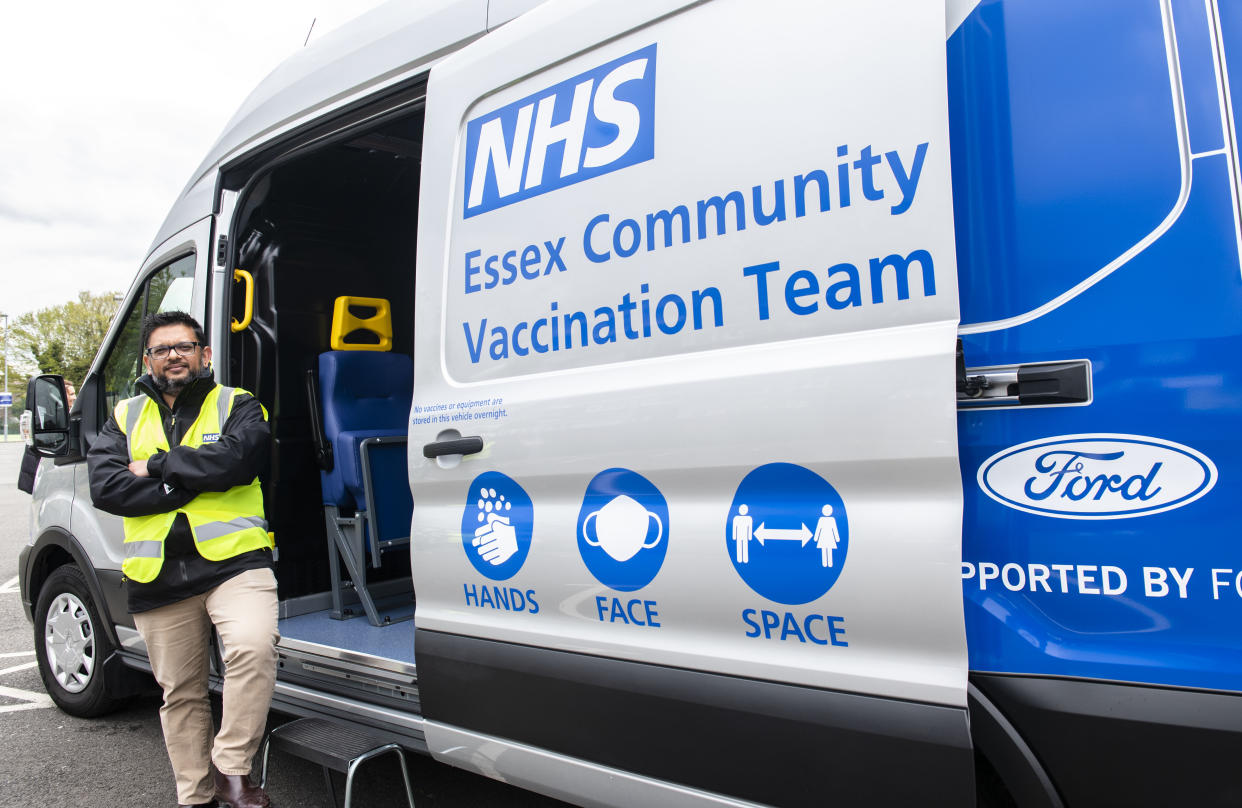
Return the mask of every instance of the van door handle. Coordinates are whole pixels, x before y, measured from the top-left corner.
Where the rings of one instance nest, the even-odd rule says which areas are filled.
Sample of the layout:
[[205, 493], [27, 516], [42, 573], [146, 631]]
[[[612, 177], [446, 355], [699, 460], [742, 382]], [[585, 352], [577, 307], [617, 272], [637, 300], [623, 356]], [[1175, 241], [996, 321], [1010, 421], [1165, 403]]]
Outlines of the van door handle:
[[1018, 367], [1016, 393], [1021, 405], [1088, 402], [1090, 398], [1090, 383], [1087, 362], [1067, 362], [1054, 364], [1026, 366]]
[[960, 352], [958, 362], [958, 406], [962, 409], [993, 406], [1022, 406], [1063, 404], [1087, 404], [1092, 400], [1091, 364], [1086, 360], [1075, 360], [972, 369], [965, 369]]
[[434, 458], [447, 455], [465, 455], [474, 454], [482, 451], [484, 444], [483, 440], [479, 435], [448, 440], [437, 441], [423, 445], [423, 454], [425, 458]]

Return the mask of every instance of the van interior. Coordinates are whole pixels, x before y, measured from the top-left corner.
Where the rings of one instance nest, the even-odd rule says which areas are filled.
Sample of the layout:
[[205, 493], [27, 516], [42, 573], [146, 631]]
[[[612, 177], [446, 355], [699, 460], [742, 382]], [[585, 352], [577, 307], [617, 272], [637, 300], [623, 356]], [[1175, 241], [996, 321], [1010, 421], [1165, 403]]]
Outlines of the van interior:
[[[230, 336], [225, 382], [253, 391], [268, 409], [273, 436], [271, 463], [265, 485], [267, 517], [277, 543], [276, 571], [280, 595], [280, 679], [334, 689], [381, 704], [409, 706], [415, 700], [414, 637], [405, 438], [412, 385], [414, 274], [423, 113], [420, 102], [395, 115], [359, 116], [371, 122], [302, 140], [224, 176], [240, 190], [230, 239], [234, 266], [254, 276], [253, 317], [249, 327]], [[391, 349], [380, 352], [375, 328], [337, 334], [352, 341], [348, 351], [333, 351], [334, 301], [342, 297], [380, 299], [390, 304]], [[372, 399], [346, 403], [362, 415], [363, 423], [334, 424], [331, 399], [342, 392], [323, 389], [324, 354], [348, 353], [341, 361], [368, 360], [354, 370], [327, 373], [346, 395]], [[367, 498], [333, 500], [341, 473], [361, 462], [374, 494], [369, 515]], [[334, 428], [374, 434], [360, 458], [341, 451], [342, 441], [326, 434]], [[245, 308], [245, 284], [234, 283], [229, 314], [239, 321]], [[342, 554], [351, 541], [361, 550], [352, 573]], [[376, 305], [346, 307], [350, 315], [362, 318], [377, 314]], [[387, 369], [394, 363], [408, 376], [394, 388]], [[388, 513], [386, 531], [398, 539], [387, 539], [375, 517]], [[388, 396], [384, 418], [379, 417], [375, 396]]]

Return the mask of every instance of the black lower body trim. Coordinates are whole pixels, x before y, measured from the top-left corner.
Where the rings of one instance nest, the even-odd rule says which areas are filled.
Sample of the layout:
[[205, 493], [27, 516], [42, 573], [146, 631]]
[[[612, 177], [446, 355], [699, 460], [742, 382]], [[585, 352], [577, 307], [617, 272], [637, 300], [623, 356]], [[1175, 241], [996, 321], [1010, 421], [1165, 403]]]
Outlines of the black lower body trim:
[[973, 756], [965, 710], [604, 658], [418, 630], [415, 645], [424, 718], [507, 739], [657, 779], [777, 806], [868, 805], [971, 806], [974, 798]]
[[1242, 806], [1242, 695], [1091, 681], [972, 673], [971, 682], [1007, 716], [1043, 764], [1068, 806], [1228, 806]]
[[968, 706], [970, 711], [971, 733], [976, 752], [984, 757], [992, 771], [977, 771], [981, 797], [995, 796], [991, 803], [980, 800], [980, 805], [1007, 804], [1004, 799], [996, 796], [996, 788], [1006, 792], [1020, 808], [1064, 808], [1064, 803], [1039, 759], [1021, 734], [997, 707], [972, 683], [968, 688]]
[[125, 657], [120, 652], [114, 652], [104, 662], [102, 668], [105, 684], [105, 689], [111, 698], [124, 698], [151, 693], [161, 693], [160, 688], [153, 675], [132, 667], [126, 663]]
[[123, 575], [120, 570], [97, 570], [97, 576], [102, 594], [105, 599], [104, 607], [115, 624], [131, 628], [135, 627], [133, 618], [129, 611], [127, 594]]

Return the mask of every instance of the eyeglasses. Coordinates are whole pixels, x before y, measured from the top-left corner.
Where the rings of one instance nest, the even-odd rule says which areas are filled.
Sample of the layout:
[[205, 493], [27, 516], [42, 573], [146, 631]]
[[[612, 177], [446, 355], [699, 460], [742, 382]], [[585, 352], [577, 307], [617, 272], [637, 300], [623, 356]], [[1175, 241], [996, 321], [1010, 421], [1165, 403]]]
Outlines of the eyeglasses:
[[146, 349], [145, 353], [150, 357], [157, 360], [164, 360], [172, 350], [180, 356], [188, 356], [202, 343], [195, 341], [185, 341], [170, 345], [162, 345], [156, 346]]

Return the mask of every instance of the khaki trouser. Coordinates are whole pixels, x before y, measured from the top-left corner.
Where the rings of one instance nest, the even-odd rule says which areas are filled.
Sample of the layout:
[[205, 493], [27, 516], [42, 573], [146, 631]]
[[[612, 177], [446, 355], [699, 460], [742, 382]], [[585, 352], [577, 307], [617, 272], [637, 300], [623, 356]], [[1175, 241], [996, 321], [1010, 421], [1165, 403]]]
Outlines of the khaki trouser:
[[[241, 573], [204, 594], [146, 612], [134, 614], [135, 624], [146, 644], [154, 673], [165, 694], [160, 714], [168, 754], [174, 772], [179, 803], [192, 804], [209, 802], [215, 797], [211, 763], [223, 774], [247, 775], [263, 735], [275, 681], [278, 602], [274, 575], [271, 569], [256, 569]], [[213, 624], [220, 635], [225, 668], [221, 727], [212, 745], [212, 717], [208, 694], [209, 644]]]

